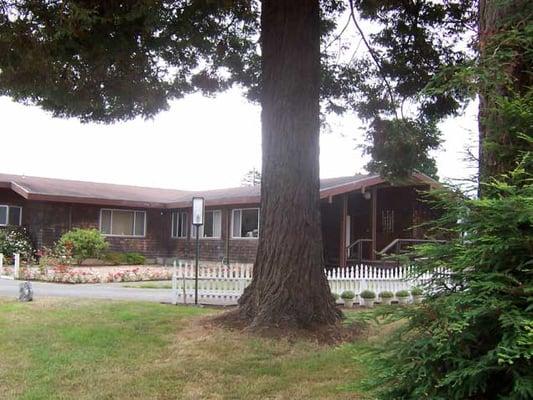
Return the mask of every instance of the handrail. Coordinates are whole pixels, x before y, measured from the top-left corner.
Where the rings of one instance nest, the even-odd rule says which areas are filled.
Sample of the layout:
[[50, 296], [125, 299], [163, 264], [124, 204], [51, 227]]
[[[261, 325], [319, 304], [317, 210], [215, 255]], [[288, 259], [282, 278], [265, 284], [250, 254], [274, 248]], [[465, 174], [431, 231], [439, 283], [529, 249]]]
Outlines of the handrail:
[[395, 239], [379, 252], [381, 254], [385, 253], [395, 246], [402, 242], [413, 243], [444, 243], [447, 241], [443, 240], [419, 239], [399, 238], [398, 238], [396, 239]]
[[357, 249], [358, 249], [357, 253], [358, 257], [355, 257], [361, 260], [362, 258], [362, 247], [363, 243], [368, 242], [372, 243], [372, 239], [360, 238], [345, 248], [345, 250], [346, 258], [350, 258], [351, 250], [351, 249], [357, 245]]
[[346, 250], [349, 250], [356, 245], [363, 242], [372, 242], [372, 239], [369, 239], [361, 238], [352, 243], [348, 246], [347, 245]]

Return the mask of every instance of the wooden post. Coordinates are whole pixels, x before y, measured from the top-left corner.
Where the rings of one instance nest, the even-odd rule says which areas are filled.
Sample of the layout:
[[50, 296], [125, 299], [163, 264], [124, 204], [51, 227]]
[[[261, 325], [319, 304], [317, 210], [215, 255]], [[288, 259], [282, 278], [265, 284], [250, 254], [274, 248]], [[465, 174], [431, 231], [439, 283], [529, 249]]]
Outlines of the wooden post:
[[14, 279], [16, 280], [20, 279], [20, 255], [19, 253], [15, 253], [14, 256]]
[[178, 298], [177, 291], [177, 264], [175, 259], [173, 262], [172, 282], [172, 304], [177, 305], [178, 301], [177, 296]]
[[372, 191], [372, 210], [371, 221], [372, 239], [372, 243], [371, 260], [376, 260], [377, 242], [377, 188], [373, 186]]
[[340, 237], [339, 260], [339, 267], [345, 267], [347, 262], [346, 245], [346, 234], [347, 200], [347, 195], [343, 194], [341, 197], [342, 204], [341, 205], [340, 228]]

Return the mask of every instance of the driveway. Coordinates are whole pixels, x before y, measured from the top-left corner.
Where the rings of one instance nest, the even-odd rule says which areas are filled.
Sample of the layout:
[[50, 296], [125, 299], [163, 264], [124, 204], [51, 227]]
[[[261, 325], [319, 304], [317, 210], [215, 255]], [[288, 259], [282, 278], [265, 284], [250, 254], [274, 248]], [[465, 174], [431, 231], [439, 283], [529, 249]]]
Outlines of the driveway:
[[[171, 289], [153, 289], [127, 288], [123, 287], [124, 283], [94, 284], [63, 284], [39, 282], [31, 282], [36, 300], [43, 297], [67, 297], [97, 299], [128, 300], [162, 302], [172, 302], [172, 293]], [[18, 298], [19, 284], [23, 281], [16, 281], [4, 279], [0, 279], [0, 297]]]

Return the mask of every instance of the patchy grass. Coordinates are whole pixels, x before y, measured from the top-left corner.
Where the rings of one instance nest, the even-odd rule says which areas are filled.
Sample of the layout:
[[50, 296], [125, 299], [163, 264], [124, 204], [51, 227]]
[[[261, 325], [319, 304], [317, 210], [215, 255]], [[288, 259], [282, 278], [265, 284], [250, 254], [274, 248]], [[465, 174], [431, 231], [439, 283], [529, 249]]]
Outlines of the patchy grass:
[[259, 338], [205, 324], [204, 316], [218, 312], [212, 309], [130, 302], [43, 300], [32, 303], [18, 303], [0, 300], [0, 391], [3, 400], [22, 399], [268, 399], [364, 399], [363, 394], [354, 383], [362, 378], [365, 369], [352, 358], [357, 343], [331, 347], [307, 341], [292, 342]]

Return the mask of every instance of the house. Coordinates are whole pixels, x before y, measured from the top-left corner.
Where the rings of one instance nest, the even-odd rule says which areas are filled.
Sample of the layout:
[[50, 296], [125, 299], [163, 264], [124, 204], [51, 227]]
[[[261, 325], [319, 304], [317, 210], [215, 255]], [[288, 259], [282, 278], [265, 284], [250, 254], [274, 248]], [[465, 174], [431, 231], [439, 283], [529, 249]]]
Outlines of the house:
[[[191, 202], [193, 196], [204, 196], [206, 208], [205, 223], [200, 229], [200, 255], [203, 260], [250, 263], [254, 261], [258, 243], [260, 206], [260, 187], [244, 187], [196, 192], [66, 180], [14, 175], [0, 174], [0, 226], [19, 225], [27, 227], [37, 248], [53, 245], [63, 233], [75, 227], [99, 229], [107, 238], [112, 251], [139, 252], [150, 258], [165, 259], [169, 258], [192, 259], [195, 253], [195, 245], [191, 224]], [[398, 250], [402, 244], [423, 239], [423, 232], [408, 228], [431, 217], [431, 210], [421, 200], [420, 191], [426, 191], [436, 186], [437, 182], [423, 174], [417, 172], [403, 185], [393, 185], [377, 175], [359, 175], [321, 180], [320, 194], [325, 263], [331, 265], [345, 265], [350, 262], [364, 260], [370, 262], [378, 262], [380, 251]]]

